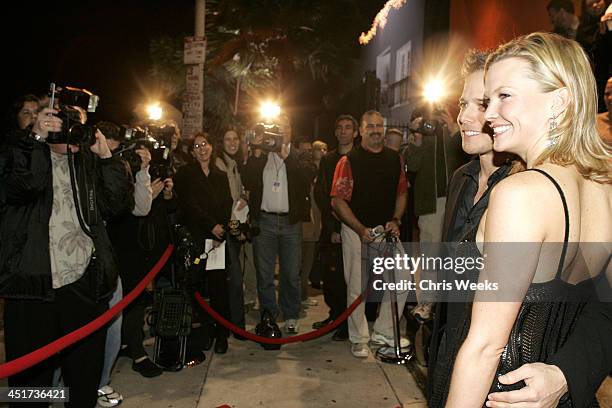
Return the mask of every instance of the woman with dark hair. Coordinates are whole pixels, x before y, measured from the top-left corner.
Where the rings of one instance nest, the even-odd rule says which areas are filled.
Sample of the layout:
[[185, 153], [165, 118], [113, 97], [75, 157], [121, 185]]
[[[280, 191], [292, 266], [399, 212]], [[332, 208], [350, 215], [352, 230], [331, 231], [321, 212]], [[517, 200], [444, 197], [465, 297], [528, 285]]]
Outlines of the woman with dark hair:
[[[237, 132], [234, 128], [228, 128], [225, 132], [219, 149], [220, 153], [216, 159], [215, 163], [217, 168], [224, 172], [227, 176], [228, 181], [233, 204], [232, 207], [231, 220], [238, 220], [234, 212], [244, 209], [247, 204], [246, 195], [242, 182], [240, 172], [242, 167], [240, 139]], [[245, 329], [243, 277], [242, 269], [240, 261], [240, 252], [242, 244], [247, 238], [242, 234], [236, 235], [229, 234], [227, 241], [228, 258], [229, 264], [227, 269], [229, 274], [229, 296], [231, 320], [233, 324]], [[242, 339], [239, 335], [237, 338]]]
[[[214, 165], [215, 159], [214, 151], [211, 139], [207, 133], [196, 133], [189, 149], [196, 161], [180, 168], [174, 179], [174, 186], [178, 197], [181, 222], [187, 227], [194, 239], [199, 250], [203, 253], [206, 240], [212, 240], [215, 248], [226, 239], [225, 227], [230, 219], [233, 201], [230, 191], [227, 175]], [[193, 280], [198, 289], [202, 277], [206, 277], [208, 293], [213, 308], [228, 320], [230, 317], [228, 299], [227, 276], [226, 269], [205, 271], [198, 263], [191, 272], [198, 276]], [[221, 326], [213, 323], [210, 328], [214, 330], [215, 345], [214, 349], [216, 353], [226, 353], [228, 345], [228, 331]]]

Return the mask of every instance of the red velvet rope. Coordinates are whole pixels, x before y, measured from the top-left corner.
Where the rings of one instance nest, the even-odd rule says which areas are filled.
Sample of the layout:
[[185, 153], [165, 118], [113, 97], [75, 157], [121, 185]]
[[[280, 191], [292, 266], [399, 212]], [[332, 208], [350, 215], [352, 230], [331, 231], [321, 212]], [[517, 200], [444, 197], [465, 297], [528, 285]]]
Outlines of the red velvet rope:
[[103, 326], [126, 307], [130, 303], [139, 296], [153, 278], [157, 275], [167, 262], [174, 249], [173, 245], [169, 245], [161, 257], [151, 270], [135, 288], [117, 304], [94, 320], [78, 329], [30, 353], [4, 364], [0, 365], [0, 380], [18, 373], [33, 366], [59, 352], [69, 346], [89, 335]]
[[222, 325], [237, 334], [259, 343], [274, 344], [284, 344], [310, 340], [322, 336], [335, 329], [348, 318], [348, 317], [362, 301], [365, 295], [367, 297], [367, 291], [361, 295], [336, 319], [331, 323], [319, 329], [304, 334], [282, 338], [271, 338], [259, 336], [243, 329], [231, 323], [214, 310], [202, 297], [199, 292], [196, 292], [195, 297], [198, 302], [207, 313], [214, 319]]

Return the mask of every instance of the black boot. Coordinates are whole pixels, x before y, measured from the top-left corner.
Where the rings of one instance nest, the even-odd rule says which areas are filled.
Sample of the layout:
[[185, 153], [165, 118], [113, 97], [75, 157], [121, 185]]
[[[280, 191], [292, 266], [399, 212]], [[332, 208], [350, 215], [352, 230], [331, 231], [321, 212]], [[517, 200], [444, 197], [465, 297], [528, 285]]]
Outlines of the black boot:
[[216, 338], [214, 348], [214, 352], [217, 354], [224, 354], [227, 352], [228, 346], [228, 340], [226, 335], [218, 335]]

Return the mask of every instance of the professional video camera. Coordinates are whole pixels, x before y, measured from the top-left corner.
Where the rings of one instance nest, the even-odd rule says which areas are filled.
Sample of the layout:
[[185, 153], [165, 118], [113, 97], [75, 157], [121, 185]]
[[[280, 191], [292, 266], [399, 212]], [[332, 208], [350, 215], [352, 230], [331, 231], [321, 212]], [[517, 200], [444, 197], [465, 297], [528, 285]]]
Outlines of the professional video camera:
[[164, 179], [174, 176], [174, 172], [170, 162], [170, 158], [172, 138], [175, 132], [174, 126], [168, 125], [148, 125], [143, 128], [139, 127], [130, 128], [128, 127], [122, 127], [122, 140], [123, 148], [120, 152], [121, 156], [130, 164], [132, 171], [138, 171], [141, 164], [141, 158], [134, 151], [140, 147], [145, 147], [151, 152], [151, 160], [149, 170], [152, 180], [159, 178]]
[[49, 132], [46, 142], [52, 144], [93, 145], [96, 141], [95, 134], [97, 129], [93, 126], [84, 124], [84, 112], [95, 112], [100, 98], [87, 90], [68, 86], [63, 87], [58, 87], [53, 83], [50, 84], [50, 95], [49, 107], [60, 111], [55, 115], [62, 120], [62, 130], [59, 132]]
[[[274, 124], [257, 123], [254, 129], [246, 130], [246, 143], [253, 148], [260, 149], [271, 152], [280, 152], [282, 146], [283, 138], [278, 126]], [[261, 143], [255, 143], [256, 139], [261, 139]]]

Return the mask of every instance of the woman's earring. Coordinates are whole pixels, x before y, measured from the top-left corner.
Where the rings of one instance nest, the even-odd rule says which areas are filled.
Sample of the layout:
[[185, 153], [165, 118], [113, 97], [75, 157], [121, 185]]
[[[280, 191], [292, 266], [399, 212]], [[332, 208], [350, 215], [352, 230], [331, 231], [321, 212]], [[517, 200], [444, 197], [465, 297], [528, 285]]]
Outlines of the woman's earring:
[[555, 146], [557, 143], [558, 135], [555, 135], [554, 132], [558, 125], [558, 123], [555, 116], [553, 111], [553, 114], [551, 115], [549, 128], [549, 132], [548, 139], [550, 148], [551, 147]]

